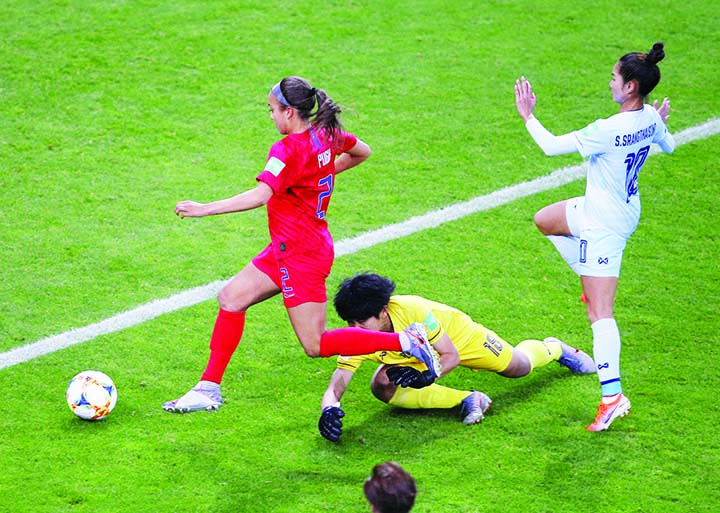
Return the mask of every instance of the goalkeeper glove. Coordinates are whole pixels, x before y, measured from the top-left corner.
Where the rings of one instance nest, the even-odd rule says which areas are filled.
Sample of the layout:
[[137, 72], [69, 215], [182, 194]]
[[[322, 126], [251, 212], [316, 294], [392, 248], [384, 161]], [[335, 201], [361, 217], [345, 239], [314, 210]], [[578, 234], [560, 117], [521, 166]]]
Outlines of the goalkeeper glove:
[[323, 409], [318, 425], [320, 433], [326, 439], [333, 442], [337, 442], [342, 434], [342, 429], [343, 423], [340, 419], [345, 416], [345, 412], [338, 406], [328, 406]]
[[386, 372], [389, 379], [398, 386], [420, 389], [433, 384], [435, 380], [430, 370], [421, 371], [422, 372], [412, 367], [398, 366], [389, 368]]

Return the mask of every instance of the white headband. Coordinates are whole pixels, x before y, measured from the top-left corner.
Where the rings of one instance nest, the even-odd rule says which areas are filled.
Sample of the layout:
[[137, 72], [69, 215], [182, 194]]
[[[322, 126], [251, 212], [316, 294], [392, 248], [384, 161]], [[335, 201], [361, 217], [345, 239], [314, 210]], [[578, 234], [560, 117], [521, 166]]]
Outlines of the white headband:
[[280, 103], [287, 107], [292, 107], [286, 99], [283, 94], [280, 86], [281, 82], [278, 82], [278, 83], [274, 85], [271, 91], [271, 95], [272, 93]]

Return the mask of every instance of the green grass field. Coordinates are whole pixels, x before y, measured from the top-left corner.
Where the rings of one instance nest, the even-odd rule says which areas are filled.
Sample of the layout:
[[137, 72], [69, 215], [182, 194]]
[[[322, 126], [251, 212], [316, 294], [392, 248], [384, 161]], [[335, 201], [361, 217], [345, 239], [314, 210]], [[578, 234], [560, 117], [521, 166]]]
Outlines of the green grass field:
[[[529, 77], [538, 95], [537, 115], [550, 130], [561, 134], [616, 112], [607, 85], [614, 62], [627, 51], [646, 51], [659, 39], [667, 44], [662, 81], [650, 99], [672, 98], [671, 131], [678, 132], [717, 117], [720, 3], [697, 0], [635, 3], [548, 1], [287, 2], [7, 0], [0, 7], [0, 353], [94, 323], [154, 300], [232, 276], [268, 242], [264, 210], [183, 222], [172, 214], [177, 200], [210, 201], [250, 188], [277, 134], [266, 110], [266, 91], [285, 74], [303, 75], [347, 107], [343, 122], [375, 150], [369, 162], [339, 177], [329, 218], [336, 242], [579, 163], [578, 155], [548, 158], [531, 141], [514, 109], [513, 83], [521, 74]], [[216, 414], [168, 415], [159, 406], [194, 385], [204, 366], [217, 303], [210, 300], [99, 338], [0, 370], [0, 513], [74, 512], [365, 512], [362, 484], [375, 463], [395, 459], [415, 477], [420, 491], [414, 513], [714, 512], [720, 503], [718, 373], [720, 139], [718, 135], [681, 145], [672, 156], [652, 156], [642, 171], [643, 220], [628, 246], [615, 310], [623, 339], [622, 373], [634, 411], [603, 434], [586, 433], [600, 393], [595, 377], [574, 377], [554, 364], [516, 381], [461, 369], [443, 379], [450, 387], [484, 390], [495, 402], [483, 424], [464, 427], [456, 411], [402, 411], [378, 402], [370, 395], [371, 364], [361, 368], [344, 398], [345, 433], [339, 445], [328, 443], [316, 432], [320, 401], [335, 361], [307, 359], [296, 340], [279, 298], [250, 309], [245, 336], [223, 382], [225, 406]], [[370, 269], [394, 278], [399, 292], [420, 294], [459, 307], [510, 341], [555, 335], [590, 352], [591, 338], [577, 279], [532, 224], [533, 213], [548, 203], [583, 193], [582, 180], [337, 259], [328, 287], [332, 292], [346, 275]], [[110, 418], [96, 424], [75, 419], [64, 402], [66, 381], [82, 369], [101, 369], [116, 380], [120, 400]], [[331, 311], [329, 325], [341, 326]]]

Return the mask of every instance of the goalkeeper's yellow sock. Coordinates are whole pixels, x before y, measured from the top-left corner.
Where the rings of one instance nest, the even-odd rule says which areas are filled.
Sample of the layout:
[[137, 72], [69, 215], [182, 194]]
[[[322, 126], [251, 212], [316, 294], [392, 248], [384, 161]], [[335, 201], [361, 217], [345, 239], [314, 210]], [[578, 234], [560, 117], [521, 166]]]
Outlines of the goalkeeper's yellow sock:
[[395, 393], [388, 403], [394, 406], [411, 409], [442, 408], [451, 408], [460, 404], [471, 392], [457, 390], [435, 384], [420, 389], [406, 388], [398, 387]]
[[544, 366], [550, 362], [558, 360], [562, 354], [562, 348], [559, 341], [553, 341], [545, 342], [531, 339], [523, 341], [517, 345], [515, 349], [527, 356], [531, 363], [533, 369]]

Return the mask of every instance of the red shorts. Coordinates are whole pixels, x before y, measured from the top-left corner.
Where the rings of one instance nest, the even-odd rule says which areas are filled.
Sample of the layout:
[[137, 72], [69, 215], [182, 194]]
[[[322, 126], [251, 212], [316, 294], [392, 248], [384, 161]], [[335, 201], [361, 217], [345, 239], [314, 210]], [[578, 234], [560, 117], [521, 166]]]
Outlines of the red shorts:
[[324, 303], [327, 301], [326, 282], [331, 270], [335, 254], [331, 252], [325, 255], [311, 252], [296, 252], [286, 257], [278, 259], [270, 244], [252, 260], [253, 264], [270, 278], [281, 289], [284, 305], [289, 308], [310, 302]]

